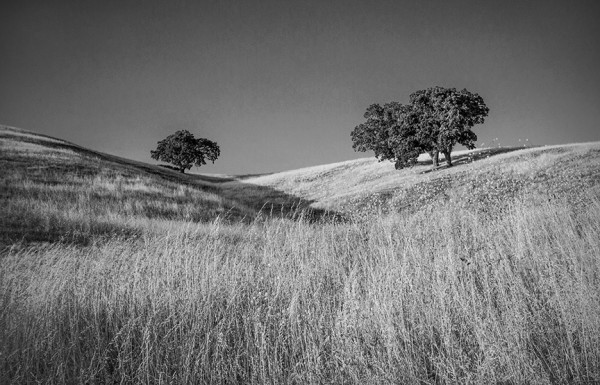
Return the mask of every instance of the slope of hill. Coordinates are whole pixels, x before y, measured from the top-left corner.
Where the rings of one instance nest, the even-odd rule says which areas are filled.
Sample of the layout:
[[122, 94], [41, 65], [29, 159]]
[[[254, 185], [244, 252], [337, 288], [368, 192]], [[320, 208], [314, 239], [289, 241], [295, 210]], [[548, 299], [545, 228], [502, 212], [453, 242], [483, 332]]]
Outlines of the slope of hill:
[[[151, 165], [93, 151], [62, 140], [0, 125], [0, 183], [2, 187], [0, 198], [0, 243], [10, 243], [17, 240], [48, 241], [63, 239], [79, 242], [87, 242], [91, 235], [139, 235], [138, 227], [148, 227], [137, 222], [150, 220], [206, 222], [214, 220], [218, 217], [233, 221], [252, 221], [264, 207], [277, 213], [282, 212], [286, 215], [291, 211], [309, 207], [311, 203], [266, 186], [244, 184], [244, 193], [239, 194], [235, 177], [184, 174], [162, 167]], [[316, 208], [310, 212], [315, 216], [326, 214], [324, 210]], [[226, 189], [221, 186], [227, 181], [231, 182]]]
[[205, 222], [220, 217], [235, 221], [252, 220], [258, 215], [287, 215], [309, 209], [311, 218], [361, 215], [383, 212], [414, 211], [432, 204], [443, 202], [484, 211], [499, 206], [518, 196], [552, 196], [577, 201], [586, 196], [598, 194], [600, 182], [600, 143], [590, 143], [530, 148], [487, 148], [454, 153], [454, 167], [431, 170], [431, 162], [425, 155], [414, 168], [397, 171], [389, 161], [380, 163], [372, 157], [263, 175], [237, 176], [190, 174], [183, 175], [167, 168], [151, 165], [97, 152], [60, 140], [14, 128], [0, 126], [0, 175], [2, 186], [2, 226], [4, 240], [26, 239], [51, 240], [66, 232], [76, 238], [85, 233], [135, 233], [134, 222], [149, 219]]
[[408, 209], [415, 210], [425, 205], [445, 201], [465, 207], [477, 207], [484, 209], [513, 197], [535, 194], [550, 195], [575, 201], [589, 194], [597, 194], [600, 183], [600, 142], [529, 148], [487, 148], [454, 153], [454, 167], [431, 170], [431, 160], [426, 156], [422, 156], [418, 165], [413, 168], [397, 171], [390, 162], [379, 162], [373, 158], [367, 158], [306, 168], [245, 179], [243, 182], [273, 188], [315, 203], [315, 207], [330, 209], [346, 213], [358, 210], [361, 214], [381, 210], [388, 212]]

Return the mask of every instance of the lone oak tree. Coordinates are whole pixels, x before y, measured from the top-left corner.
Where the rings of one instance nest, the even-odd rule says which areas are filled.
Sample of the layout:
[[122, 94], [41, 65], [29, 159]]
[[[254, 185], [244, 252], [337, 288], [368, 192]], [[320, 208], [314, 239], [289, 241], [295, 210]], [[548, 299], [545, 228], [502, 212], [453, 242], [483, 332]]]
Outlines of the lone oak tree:
[[455, 144], [461, 144], [470, 149], [475, 148], [476, 134], [470, 129], [476, 124], [483, 123], [489, 111], [480, 95], [469, 92], [465, 89], [458, 91], [454, 88], [433, 87], [426, 90], [418, 91], [410, 95], [409, 104], [404, 105], [397, 102], [391, 102], [384, 105], [374, 104], [368, 107], [364, 117], [366, 121], [356, 126], [351, 135], [355, 151], [374, 151], [379, 161], [388, 160], [395, 162], [396, 169], [413, 166], [421, 153], [429, 153], [432, 159], [434, 168], [439, 165], [439, 152], [445, 155], [448, 166], [452, 166], [451, 153]]
[[181, 173], [195, 165], [199, 167], [206, 164], [206, 160], [215, 161], [220, 154], [220, 149], [217, 143], [203, 138], [196, 139], [188, 130], [181, 130], [158, 142], [156, 150], [151, 150], [151, 158], [175, 165]]

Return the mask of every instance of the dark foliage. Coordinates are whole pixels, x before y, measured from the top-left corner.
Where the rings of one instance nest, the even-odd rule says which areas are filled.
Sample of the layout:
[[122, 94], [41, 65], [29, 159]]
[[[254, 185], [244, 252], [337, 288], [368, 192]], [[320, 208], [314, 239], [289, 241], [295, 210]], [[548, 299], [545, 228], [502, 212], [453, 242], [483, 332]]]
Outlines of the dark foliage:
[[157, 149], [151, 151], [151, 158], [173, 164], [181, 173], [195, 165], [199, 167], [206, 164], [207, 160], [214, 162], [220, 154], [220, 149], [217, 143], [203, 138], [196, 139], [188, 130], [181, 130], [158, 142]]
[[429, 153], [433, 160], [433, 166], [438, 167], [439, 153], [444, 153], [448, 166], [452, 166], [451, 151], [456, 144], [461, 144], [470, 149], [475, 148], [476, 134], [470, 129], [476, 124], [483, 123], [489, 111], [480, 95], [469, 92], [465, 89], [458, 91], [454, 88], [435, 87], [411, 93], [409, 104], [391, 102], [384, 105], [374, 104], [368, 107], [364, 115], [366, 121], [356, 126], [351, 135], [355, 151], [374, 151], [375, 155], [380, 161], [387, 160], [393, 161], [397, 169], [413, 166], [421, 153]]

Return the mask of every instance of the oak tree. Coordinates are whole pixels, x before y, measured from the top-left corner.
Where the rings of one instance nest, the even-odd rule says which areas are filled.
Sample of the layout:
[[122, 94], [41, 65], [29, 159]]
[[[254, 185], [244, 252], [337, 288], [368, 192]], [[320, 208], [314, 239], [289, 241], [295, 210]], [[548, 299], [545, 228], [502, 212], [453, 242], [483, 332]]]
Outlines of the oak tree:
[[193, 165], [200, 166], [205, 165], [207, 160], [214, 162], [220, 155], [220, 149], [217, 143], [204, 138], [195, 138], [193, 134], [186, 130], [180, 130], [158, 142], [156, 150], [151, 150], [151, 158], [172, 164], [183, 174], [186, 169], [190, 169]]

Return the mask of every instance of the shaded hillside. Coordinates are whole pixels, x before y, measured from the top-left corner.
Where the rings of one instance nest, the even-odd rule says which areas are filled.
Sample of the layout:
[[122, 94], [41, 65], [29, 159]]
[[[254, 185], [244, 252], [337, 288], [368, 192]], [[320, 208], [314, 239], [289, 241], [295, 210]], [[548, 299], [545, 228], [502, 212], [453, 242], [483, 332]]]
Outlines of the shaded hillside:
[[[288, 216], [310, 206], [311, 202], [267, 186], [244, 185], [245, 191], [252, 191], [251, 195], [238, 193], [236, 187], [225, 190], [221, 187], [224, 181], [229, 181], [233, 187], [238, 183], [234, 178], [222, 176], [184, 175], [166, 168], [129, 160], [93, 151], [62, 140], [7, 127], [0, 127], [0, 227], [2, 244], [20, 240], [51, 241], [61, 239], [86, 243], [91, 235], [132, 236], [141, 234], [139, 229], [148, 225], [140, 223], [149, 220], [206, 222], [220, 218], [233, 221], [252, 221], [262, 209], [278, 214]], [[310, 212], [313, 217], [328, 214], [324, 210], [315, 209]]]

